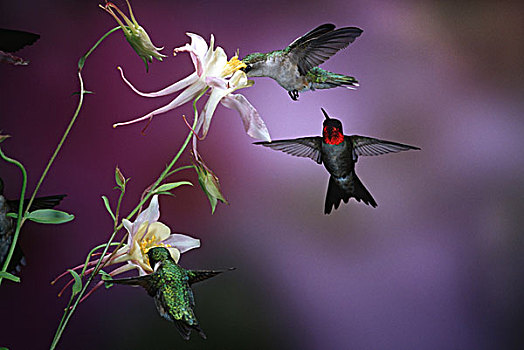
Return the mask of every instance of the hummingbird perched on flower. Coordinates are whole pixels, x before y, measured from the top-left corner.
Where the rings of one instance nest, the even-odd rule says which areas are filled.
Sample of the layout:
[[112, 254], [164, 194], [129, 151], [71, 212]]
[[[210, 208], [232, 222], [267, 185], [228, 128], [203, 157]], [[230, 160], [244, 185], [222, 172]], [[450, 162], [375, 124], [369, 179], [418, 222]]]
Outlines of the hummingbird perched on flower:
[[280, 86], [287, 90], [292, 100], [297, 100], [300, 92], [309, 90], [326, 89], [342, 86], [353, 89], [359, 86], [358, 82], [354, 77], [333, 73], [322, 69], [317, 66], [324, 62], [341, 49], [345, 48], [364, 32], [357, 27], [346, 27], [335, 29], [335, 25], [327, 23], [319, 26], [293, 41], [289, 46], [282, 50], [278, 50], [267, 53], [251, 53], [241, 60], [247, 65], [243, 69], [249, 77], [269, 77], [277, 81]]
[[202, 338], [207, 339], [204, 333], [201, 329], [194, 313], [193, 309], [195, 305], [191, 285], [217, 275], [227, 270], [187, 270], [178, 265], [173, 259], [169, 251], [163, 247], [153, 247], [147, 253], [150, 265], [153, 269], [153, 273], [143, 276], [127, 278], [106, 280], [106, 284], [116, 283], [120, 284], [141, 286], [146, 289], [149, 295], [154, 298], [155, 304], [161, 316], [168, 320], [173, 322], [184, 339], [189, 340], [191, 329], [198, 332]]
[[356, 135], [347, 136], [343, 134], [342, 124], [339, 120], [329, 117], [323, 108], [321, 109], [325, 118], [323, 124], [323, 137], [308, 137], [286, 140], [278, 140], [270, 142], [255, 142], [257, 144], [287, 153], [294, 156], [311, 158], [319, 164], [323, 163], [330, 175], [324, 210], [324, 214], [330, 214], [334, 205], [337, 210], [342, 199], [346, 204], [350, 198], [355, 198], [358, 202], [362, 200], [365, 204], [376, 207], [377, 203], [356, 175], [355, 166], [359, 156], [372, 156], [409, 150], [420, 150], [418, 147]]
[[[7, 257], [12, 242], [16, 227], [16, 222], [13, 218], [6, 216], [9, 213], [18, 211], [19, 204], [19, 200], [9, 200], [4, 197], [4, 183], [1, 177], [0, 179], [0, 268], [2, 267]], [[29, 210], [32, 211], [39, 209], [51, 209], [60, 203], [60, 201], [67, 195], [56, 195], [52, 196], [35, 198]], [[7, 271], [11, 273], [20, 272], [21, 267], [25, 265], [25, 258], [19, 244], [17, 244], [10, 262]], [[27, 203], [28, 199], [24, 201]]]

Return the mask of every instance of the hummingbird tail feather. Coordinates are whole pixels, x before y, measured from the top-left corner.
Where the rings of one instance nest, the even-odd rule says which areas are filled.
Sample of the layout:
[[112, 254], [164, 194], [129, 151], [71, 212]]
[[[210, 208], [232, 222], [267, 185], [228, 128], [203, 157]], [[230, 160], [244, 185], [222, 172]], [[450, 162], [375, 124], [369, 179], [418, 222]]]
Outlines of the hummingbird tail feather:
[[359, 85], [357, 79], [353, 77], [334, 73], [326, 71], [318, 67], [314, 67], [308, 74], [308, 77], [312, 83], [311, 84], [311, 90], [320, 89], [326, 89], [333, 88], [341, 86], [350, 89], [356, 89]]
[[362, 200], [365, 204], [370, 205], [373, 207], [378, 207], [376, 202], [370, 193], [365, 187], [355, 173], [354, 171], [350, 176], [350, 181], [352, 184], [353, 190], [344, 201], [346, 204], [350, 197], [354, 198], [359, 202]]
[[353, 171], [346, 179], [342, 179], [343, 187], [337, 183], [333, 176], [330, 177], [326, 197], [324, 214], [330, 214], [333, 207], [337, 210], [342, 199], [346, 204], [350, 198], [354, 198], [359, 202], [361, 201], [368, 205], [375, 207], [377, 207], [377, 203], [372, 196], [359, 179]]
[[330, 214], [333, 208], [338, 209], [341, 200], [347, 196], [344, 190], [338, 186], [332, 176], [330, 176], [329, 181], [328, 188], [326, 196], [324, 214]]

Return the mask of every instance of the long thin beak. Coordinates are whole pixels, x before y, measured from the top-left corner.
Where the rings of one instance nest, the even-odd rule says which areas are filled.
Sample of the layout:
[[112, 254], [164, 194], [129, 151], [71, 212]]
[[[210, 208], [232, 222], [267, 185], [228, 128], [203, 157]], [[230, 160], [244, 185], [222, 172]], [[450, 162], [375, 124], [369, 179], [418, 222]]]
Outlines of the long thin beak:
[[328, 115], [326, 111], [322, 108], [321, 109], [324, 115], [326, 120], [331, 119]]

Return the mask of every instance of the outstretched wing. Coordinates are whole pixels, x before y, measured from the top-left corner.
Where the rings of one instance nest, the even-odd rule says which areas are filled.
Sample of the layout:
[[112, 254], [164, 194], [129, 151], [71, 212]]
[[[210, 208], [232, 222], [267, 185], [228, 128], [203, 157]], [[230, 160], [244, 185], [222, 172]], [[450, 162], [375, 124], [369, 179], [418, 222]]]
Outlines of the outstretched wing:
[[337, 52], [346, 47], [356, 39], [362, 33], [361, 29], [354, 27], [344, 27], [335, 30], [334, 24], [323, 24], [302, 36], [291, 43], [287, 50], [289, 56], [292, 61], [298, 65], [299, 73], [304, 75], [313, 68], [324, 62]]
[[110, 283], [127, 285], [140, 286], [144, 288], [151, 297], [155, 297], [159, 289], [154, 286], [155, 284], [152, 278], [153, 278], [151, 274], [142, 276], [126, 278], [107, 280], [105, 284], [110, 284]]
[[350, 138], [352, 142], [353, 146], [353, 150], [354, 156], [373, 156], [410, 150], [420, 150], [419, 147], [378, 139], [356, 135], [352, 135]]
[[271, 148], [275, 150], [282, 151], [291, 155], [299, 157], [305, 157], [310, 158], [319, 164], [323, 163], [322, 162], [321, 155], [321, 145], [322, 141], [321, 137], [307, 137], [303, 138], [294, 139], [286, 140], [280, 140], [268, 142], [256, 142], [253, 144], [262, 145]]
[[40, 38], [40, 35], [28, 32], [23, 31], [6, 29], [0, 28], [0, 50], [7, 52], [14, 52], [28, 45], [30, 45]]
[[188, 282], [191, 285], [198, 282], [203, 281], [226, 271], [230, 271], [236, 269], [234, 268], [230, 268], [226, 270], [189, 270], [187, 271], [189, 279]]
[[[42, 197], [35, 198], [29, 210], [32, 211], [40, 209], [49, 209], [53, 208], [59, 204], [63, 198], [64, 198], [68, 195], [62, 194], [61, 195], [57, 195]], [[11, 211], [19, 210], [18, 209], [19, 204], [19, 200], [8, 200], [7, 202]], [[23, 201], [26, 206], [29, 201], [29, 197]]]

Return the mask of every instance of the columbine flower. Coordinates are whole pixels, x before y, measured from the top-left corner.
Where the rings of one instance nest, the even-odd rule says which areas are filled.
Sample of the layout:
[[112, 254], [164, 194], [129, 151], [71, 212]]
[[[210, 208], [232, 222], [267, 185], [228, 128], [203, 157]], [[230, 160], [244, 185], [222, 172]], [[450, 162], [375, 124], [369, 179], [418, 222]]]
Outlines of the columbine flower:
[[[106, 6], [98, 5], [103, 9], [115, 18], [115, 19], [121, 27], [127, 40], [135, 51], [142, 59], [146, 66], [146, 71], [148, 71], [148, 62], [152, 63], [153, 57], [160, 61], [166, 56], [158, 52], [164, 48], [162, 47], [155, 47], [144, 28], [139, 25], [134, 16], [129, 1], [127, 0], [126, 1], [131, 19], [128, 18], [117, 6], [110, 2], [106, 2]], [[119, 17], [113, 12], [113, 8], [120, 14], [127, 25], [125, 25]]]
[[207, 196], [211, 205], [212, 209], [212, 214], [214, 213], [218, 200], [228, 205], [228, 203], [221, 191], [219, 182], [218, 177], [214, 174], [212, 170], [207, 167], [201, 158], [197, 155], [193, 155], [194, 160], [193, 164], [198, 175], [199, 184], [204, 192]]
[[[202, 118], [198, 119], [195, 133], [199, 132], [203, 126], [203, 138], [207, 134], [213, 114], [219, 102], [228, 108], [234, 109], [238, 111], [248, 135], [254, 138], [270, 141], [269, 133], [265, 124], [255, 109], [243, 95], [233, 94], [235, 90], [253, 85], [252, 81], [248, 80], [246, 74], [239, 70], [246, 65], [235, 56], [228, 61], [224, 51], [221, 47], [213, 48], [215, 37], [211, 36], [209, 48], [203, 37], [192, 33], [186, 33], [191, 39], [191, 43], [174, 49], [175, 54], [179, 52], [189, 52], [196, 71], [183, 79], [157, 92], [145, 93], [138, 90], [124, 77], [123, 71], [119, 67], [123, 81], [136, 93], [145, 97], [153, 97], [164, 96], [185, 89], [169, 104], [153, 111], [142, 117], [127, 122], [117, 123], [112, 126], [115, 127], [130, 124], [149, 119], [156, 115], [169, 111], [195, 99], [207, 90], [211, 89], [210, 96], [204, 108]], [[193, 140], [196, 141], [196, 134]]]
[[137, 268], [141, 275], [153, 272], [152, 268], [148, 262], [147, 252], [150, 248], [159, 246], [166, 247], [170, 252], [175, 262], [178, 262], [181, 254], [191, 249], [200, 247], [200, 241], [185, 235], [179, 234], [172, 234], [170, 228], [164, 224], [158, 221], [160, 214], [158, 200], [158, 195], [154, 195], [148, 208], [141, 213], [136, 219], [134, 223], [124, 218], [122, 222], [128, 233], [128, 238], [127, 245], [119, 249], [110, 263], [113, 264], [125, 262], [132, 266], [128, 269]]
[[[114, 253], [107, 253], [102, 259], [103, 263], [106, 267], [112, 265], [124, 263], [124, 264], [108, 273], [111, 277], [136, 268], [141, 276], [153, 272], [153, 270], [148, 261], [147, 252], [150, 248], [161, 246], [167, 248], [170, 252], [173, 259], [178, 262], [181, 254], [191, 249], [200, 247], [200, 240], [181, 234], [176, 234], [172, 233], [169, 227], [158, 221], [160, 215], [158, 199], [158, 194], [152, 197], [149, 207], [140, 213], [133, 223], [123, 218], [123, 224], [128, 232], [127, 244], [125, 244]], [[92, 273], [98, 260], [97, 258], [86, 265], [91, 268], [85, 270], [85, 275]], [[101, 281], [84, 296], [83, 300], [104, 283]], [[53, 283], [70, 272], [66, 271], [52, 282]], [[59, 295], [74, 281], [72, 279], [62, 290]], [[85, 267], [83, 264], [72, 269], [79, 270]]]

